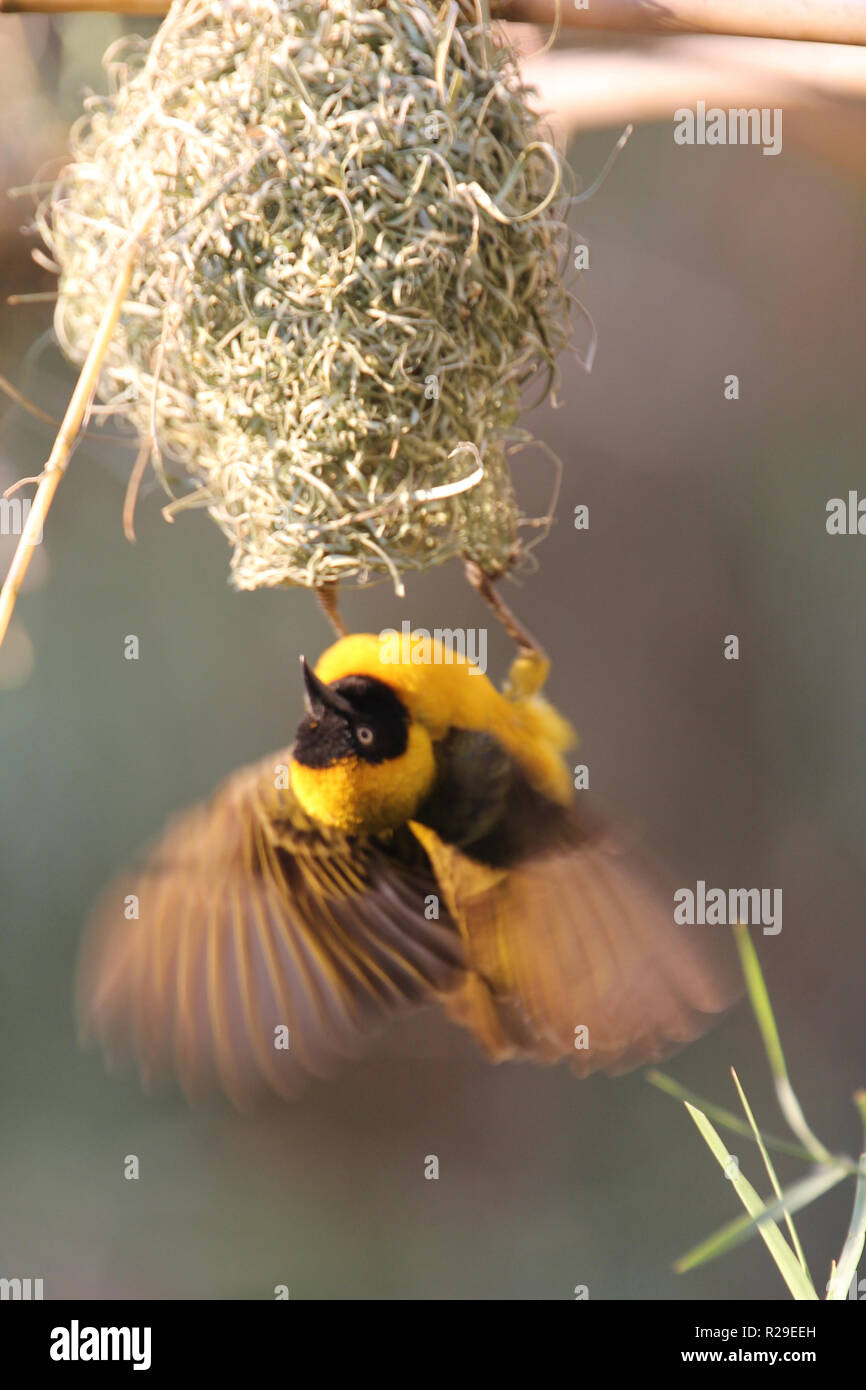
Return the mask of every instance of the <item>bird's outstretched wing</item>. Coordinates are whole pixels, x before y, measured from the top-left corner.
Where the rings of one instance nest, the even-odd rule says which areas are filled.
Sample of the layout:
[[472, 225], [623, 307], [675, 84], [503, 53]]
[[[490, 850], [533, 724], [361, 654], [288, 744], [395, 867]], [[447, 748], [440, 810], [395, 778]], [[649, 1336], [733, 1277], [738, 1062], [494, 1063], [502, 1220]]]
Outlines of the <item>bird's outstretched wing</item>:
[[501, 827], [491, 845], [511, 844], [512, 863], [484, 863], [485, 845], [459, 850], [425, 825], [411, 825], [431, 862], [449, 910], [463, 935], [468, 973], [458, 989], [442, 1000], [452, 1018], [470, 1028], [494, 1060], [525, 1056], [541, 1062], [568, 1059], [578, 1076], [600, 1069], [615, 1074], [658, 1059], [699, 1035], [739, 993], [729, 962], [697, 935], [708, 928], [678, 926], [660, 894], [648, 886], [649, 878], [601, 829], [588, 826], [574, 811], [543, 804], [524, 786], [509, 797], [509, 825]]
[[422, 854], [417, 864], [405, 864], [384, 846], [323, 830], [306, 816], [290, 792], [276, 786], [289, 756], [284, 753], [235, 775], [218, 790], [210, 802], [178, 816], [138, 870], [122, 877], [103, 895], [82, 949], [77, 992], [83, 1035], [99, 1039], [110, 1056], [136, 1055], [145, 1081], [175, 1072], [190, 1098], [217, 1082], [239, 1106], [265, 1084], [287, 1096], [295, 1092], [303, 1072], [326, 1074], [337, 1057], [354, 1054], [363, 1035], [403, 1008], [453, 986], [459, 980], [463, 946], [444, 910], [439, 921], [425, 919], [425, 898], [439, 891]]

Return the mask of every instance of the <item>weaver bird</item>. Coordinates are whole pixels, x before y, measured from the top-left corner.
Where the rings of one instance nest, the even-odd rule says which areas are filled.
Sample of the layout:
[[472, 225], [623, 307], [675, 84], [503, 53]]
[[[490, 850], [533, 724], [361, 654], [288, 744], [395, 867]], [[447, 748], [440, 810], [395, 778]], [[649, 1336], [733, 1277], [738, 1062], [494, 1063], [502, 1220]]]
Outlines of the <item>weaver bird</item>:
[[730, 986], [601, 826], [574, 808], [564, 751], [574, 738], [569, 725], [538, 692], [547, 664], [518, 657], [504, 694], [469, 663], [430, 640], [388, 654], [374, 635], [350, 635], [328, 648], [314, 671], [303, 665], [307, 712], [292, 747], [228, 778], [209, 803], [178, 817], [139, 869], [115, 884], [101, 903], [83, 949], [79, 988], [81, 1023], [113, 1054], [135, 1053], [145, 1081], [172, 1070], [191, 1097], [217, 1081], [239, 1106], [262, 1084], [292, 1095], [301, 1073], [327, 1074], [336, 1058], [355, 1053], [362, 1035], [404, 1008], [434, 999], [474, 1034], [491, 1059], [569, 1060], [576, 1073], [625, 1071], [695, 1037], [732, 998]]

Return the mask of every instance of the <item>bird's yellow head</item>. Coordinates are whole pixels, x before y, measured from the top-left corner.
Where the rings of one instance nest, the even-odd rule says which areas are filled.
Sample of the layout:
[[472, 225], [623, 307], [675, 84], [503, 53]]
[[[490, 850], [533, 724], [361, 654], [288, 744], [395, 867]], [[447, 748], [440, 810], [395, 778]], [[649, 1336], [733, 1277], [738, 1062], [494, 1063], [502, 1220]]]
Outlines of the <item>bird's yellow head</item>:
[[452, 728], [490, 732], [518, 762], [536, 787], [556, 800], [568, 801], [571, 783], [561, 756], [573, 737], [570, 727], [540, 695], [503, 696], [474, 664], [424, 633], [413, 633], [408, 643], [394, 642], [385, 635], [355, 634], [340, 639], [321, 656], [314, 674], [304, 662], [307, 713], [298, 730], [291, 758], [292, 790], [303, 808], [318, 822], [352, 833], [376, 833], [395, 828], [415, 816], [432, 787], [436, 773], [435, 746]]
[[436, 769], [430, 732], [414, 720], [397, 689], [371, 674], [351, 672], [325, 684], [302, 659], [307, 714], [299, 726], [292, 751], [291, 770], [292, 788], [303, 808], [319, 822], [352, 833], [376, 833], [395, 828], [411, 818], [430, 790]]

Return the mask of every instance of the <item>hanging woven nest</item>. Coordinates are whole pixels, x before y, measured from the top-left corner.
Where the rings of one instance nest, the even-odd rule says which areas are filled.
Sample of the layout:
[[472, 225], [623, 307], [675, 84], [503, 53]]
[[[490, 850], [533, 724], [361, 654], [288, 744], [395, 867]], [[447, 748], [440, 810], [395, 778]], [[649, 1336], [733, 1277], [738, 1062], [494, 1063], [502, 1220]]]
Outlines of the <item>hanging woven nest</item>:
[[231, 576], [237, 588], [358, 582], [427, 568], [461, 552], [495, 573], [515, 562], [519, 520], [506, 455], [523, 434], [517, 427], [521, 389], [541, 369], [551, 385], [555, 359], [567, 340], [569, 298], [560, 276], [567, 244], [561, 162], [531, 112], [510, 50], [462, 18], [455, 4], [438, 10], [422, 0], [328, 0], [177, 0], [152, 42], [126, 38], [105, 56], [113, 94], [90, 100], [72, 135], [72, 158], [38, 217], [41, 231], [61, 271], [55, 331], [64, 350], [76, 363], [84, 360], [112, 287], [117, 259], [146, 207], [155, 208], [100, 381], [100, 396], [153, 440], [154, 462], [179, 507], [205, 505], [233, 545]]

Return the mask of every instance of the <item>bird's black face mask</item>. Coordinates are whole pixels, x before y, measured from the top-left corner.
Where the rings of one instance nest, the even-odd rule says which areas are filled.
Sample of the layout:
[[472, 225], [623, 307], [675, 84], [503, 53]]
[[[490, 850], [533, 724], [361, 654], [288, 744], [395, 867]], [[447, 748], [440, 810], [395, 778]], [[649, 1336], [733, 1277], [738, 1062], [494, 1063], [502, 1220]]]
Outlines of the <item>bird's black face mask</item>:
[[408, 740], [408, 712], [398, 696], [384, 683], [368, 676], [346, 676], [331, 686], [323, 684], [302, 657], [307, 715], [299, 725], [293, 750], [293, 760], [307, 767], [322, 768], [353, 758], [376, 763], [399, 757], [406, 751]]

